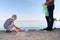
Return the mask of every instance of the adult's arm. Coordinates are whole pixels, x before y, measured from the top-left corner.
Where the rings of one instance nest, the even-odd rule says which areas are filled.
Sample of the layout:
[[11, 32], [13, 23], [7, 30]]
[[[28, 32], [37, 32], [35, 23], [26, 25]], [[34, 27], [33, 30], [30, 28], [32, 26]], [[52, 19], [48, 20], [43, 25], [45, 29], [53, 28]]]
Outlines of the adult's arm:
[[45, 2], [46, 7], [47, 6], [53, 1], [55, 0], [47, 0], [49, 1]]

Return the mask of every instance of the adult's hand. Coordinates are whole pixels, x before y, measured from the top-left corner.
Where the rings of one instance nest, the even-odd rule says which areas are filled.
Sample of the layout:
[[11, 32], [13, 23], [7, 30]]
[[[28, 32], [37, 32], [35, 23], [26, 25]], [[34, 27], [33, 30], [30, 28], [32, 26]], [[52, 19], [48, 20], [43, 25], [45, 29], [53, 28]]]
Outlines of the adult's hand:
[[47, 2], [43, 4], [47, 5], [45, 6], [48, 6], [50, 4]]
[[43, 4], [47, 5], [45, 6], [47, 6], [54, 0], [49, 0]]

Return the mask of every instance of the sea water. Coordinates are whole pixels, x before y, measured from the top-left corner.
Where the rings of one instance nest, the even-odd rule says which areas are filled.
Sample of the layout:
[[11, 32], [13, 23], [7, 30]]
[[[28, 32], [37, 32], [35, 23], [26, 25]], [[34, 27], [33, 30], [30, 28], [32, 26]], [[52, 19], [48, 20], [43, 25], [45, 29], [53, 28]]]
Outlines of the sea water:
[[[26, 20], [24, 21], [15, 21], [15, 25], [19, 27], [23, 30], [27, 30], [25, 31], [30, 30], [37, 30], [42, 29], [47, 27], [47, 22], [42, 20], [43, 21], [38, 21], [40, 20], [36, 21], [32, 20], [34, 21], [31, 20]], [[56, 28], [60, 28], [60, 21], [55, 21], [54, 24], [53, 29], [55, 27]], [[0, 30], [5, 30], [3, 25], [4, 23], [2, 20], [0, 23]], [[15, 29], [14, 27], [13, 29]]]

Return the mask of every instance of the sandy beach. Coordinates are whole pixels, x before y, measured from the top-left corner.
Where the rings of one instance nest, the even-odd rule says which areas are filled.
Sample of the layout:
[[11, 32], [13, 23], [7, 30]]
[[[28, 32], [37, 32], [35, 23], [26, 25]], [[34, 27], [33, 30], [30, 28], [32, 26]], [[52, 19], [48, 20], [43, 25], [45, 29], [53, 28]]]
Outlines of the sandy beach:
[[56, 29], [52, 31], [44, 31], [42, 30], [38, 31], [34, 31], [22, 32], [17, 32], [7, 33], [4, 31], [0, 31], [0, 40], [60, 40], [60, 29]]

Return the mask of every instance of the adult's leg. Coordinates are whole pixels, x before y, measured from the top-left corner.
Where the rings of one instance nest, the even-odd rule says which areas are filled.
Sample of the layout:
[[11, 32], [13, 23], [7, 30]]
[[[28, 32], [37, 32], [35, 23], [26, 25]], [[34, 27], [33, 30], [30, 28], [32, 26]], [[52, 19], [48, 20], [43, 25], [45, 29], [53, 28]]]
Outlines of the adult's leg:
[[54, 9], [54, 5], [48, 7], [49, 17], [50, 21], [49, 19], [50, 23], [49, 21], [49, 26], [46, 28], [51, 29], [52, 29], [54, 21], [53, 14]]
[[[48, 27], [50, 26], [49, 23], [49, 16], [46, 16], [47, 26]], [[46, 28], [46, 30], [47, 29], [49, 28]]]
[[42, 29], [44, 30], [48, 30], [46, 31], [50, 30], [48, 28], [50, 25], [49, 20], [49, 16], [44, 17], [46, 18], [47, 24], [47, 28]]

